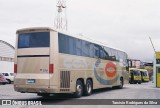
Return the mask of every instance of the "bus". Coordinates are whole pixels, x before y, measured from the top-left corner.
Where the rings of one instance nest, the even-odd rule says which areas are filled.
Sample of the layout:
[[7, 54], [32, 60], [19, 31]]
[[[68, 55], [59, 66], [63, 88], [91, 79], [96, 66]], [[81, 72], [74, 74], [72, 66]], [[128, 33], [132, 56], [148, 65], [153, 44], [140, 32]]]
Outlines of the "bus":
[[93, 90], [96, 89], [110, 87], [117, 87], [122, 88], [124, 83], [125, 78], [123, 76], [127, 71], [126, 69], [128, 56], [125, 52], [101, 45], [97, 43], [92, 41], [79, 38], [73, 35], [69, 35], [65, 33], [60, 32], [52, 28], [46, 27], [35, 27], [33, 28], [19, 29], [16, 33], [16, 45], [14, 67], [14, 71], [15, 75], [14, 80], [14, 87], [15, 91], [23, 93], [35, 93], [40, 96], [47, 96], [50, 94], [56, 94], [67, 93], [74, 94], [78, 98], [83, 95], [87, 95], [87, 96], [91, 95]]
[[142, 80], [141, 79], [141, 74], [139, 70], [140, 69], [134, 68], [129, 68], [129, 83], [132, 84], [138, 84], [136, 83], [141, 84]]
[[149, 74], [147, 70], [145, 69], [139, 69], [139, 70], [141, 74], [142, 83], [143, 82], [149, 82]]

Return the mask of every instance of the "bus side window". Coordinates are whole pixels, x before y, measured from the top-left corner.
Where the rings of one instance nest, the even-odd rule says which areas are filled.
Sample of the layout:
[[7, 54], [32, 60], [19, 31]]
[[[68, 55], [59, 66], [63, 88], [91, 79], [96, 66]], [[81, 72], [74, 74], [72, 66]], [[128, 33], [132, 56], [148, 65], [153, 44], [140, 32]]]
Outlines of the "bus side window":
[[95, 49], [95, 58], [99, 58], [99, 50]]
[[106, 60], [110, 59], [109, 58], [109, 55], [108, 54], [105, 50], [104, 47], [100, 47], [100, 58]]
[[118, 51], [118, 60], [123, 63], [123, 56], [124, 56], [123, 52]]
[[89, 57], [89, 42], [83, 40], [82, 43], [82, 56], [87, 57]]
[[80, 39], [76, 39], [76, 55], [77, 55], [81, 56], [82, 54], [82, 41]]
[[105, 47], [104, 48], [104, 55], [106, 60], [111, 60], [111, 56], [112, 56], [111, 52], [111, 48]]
[[104, 59], [104, 52], [101, 47], [100, 52], [100, 58], [103, 59]]
[[62, 53], [67, 53], [66, 44], [66, 39], [64, 35], [60, 33], [58, 34], [59, 36], [58, 40], [59, 38], [59, 52]]
[[117, 51], [115, 49], [111, 49], [112, 54], [111, 59], [112, 60], [116, 61], [118, 57], [117, 56]]
[[94, 44], [94, 58], [99, 58], [100, 57], [99, 53], [100, 55], [99, 50], [99, 49], [98, 45]]
[[68, 45], [69, 44], [68, 46], [69, 48], [69, 54], [76, 55], [76, 45], [75, 38], [69, 37], [68, 36], [69, 41]]
[[94, 57], [94, 44], [93, 43], [89, 43], [89, 57], [95, 58]]

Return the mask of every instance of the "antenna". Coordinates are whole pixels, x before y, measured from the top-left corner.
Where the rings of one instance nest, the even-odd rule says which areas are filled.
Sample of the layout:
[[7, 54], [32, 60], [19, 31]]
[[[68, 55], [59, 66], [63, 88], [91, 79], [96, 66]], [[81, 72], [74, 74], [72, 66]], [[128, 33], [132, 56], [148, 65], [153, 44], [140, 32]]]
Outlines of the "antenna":
[[66, 30], [67, 32], [68, 27], [67, 29], [68, 24], [67, 26], [67, 21], [66, 8], [67, 8], [66, 4], [66, 0], [57, 0], [57, 4], [56, 7], [58, 8], [57, 11], [57, 15], [54, 22], [54, 27], [55, 25], [56, 29], [61, 30]]
[[149, 37], [151, 43], [154, 51], [156, 54], [156, 51], [152, 41], [151, 37]]

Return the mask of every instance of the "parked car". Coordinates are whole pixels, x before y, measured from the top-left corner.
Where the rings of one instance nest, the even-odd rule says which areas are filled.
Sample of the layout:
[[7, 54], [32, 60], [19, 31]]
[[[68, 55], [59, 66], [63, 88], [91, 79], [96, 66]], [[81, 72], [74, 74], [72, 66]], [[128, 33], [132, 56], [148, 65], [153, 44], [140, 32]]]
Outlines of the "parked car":
[[11, 84], [14, 80], [14, 73], [12, 72], [2, 72], [2, 73], [5, 77], [9, 84]]
[[8, 83], [8, 82], [3, 74], [0, 73], [0, 84], [3, 84], [4, 85]]

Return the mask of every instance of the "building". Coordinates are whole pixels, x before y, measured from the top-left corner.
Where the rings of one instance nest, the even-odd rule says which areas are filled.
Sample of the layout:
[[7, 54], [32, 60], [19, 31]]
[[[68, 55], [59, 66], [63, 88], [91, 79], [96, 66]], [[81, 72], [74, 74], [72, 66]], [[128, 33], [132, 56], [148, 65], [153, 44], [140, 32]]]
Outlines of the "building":
[[141, 68], [142, 62], [140, 60], [134, 59], [128, 59], [129, 67], [132, 68]]
[[15, 48], [11, 45], [8, 43], [4, 41], [0, 40], [0, 73], [5, 72], [14, 72], [14, 56]]

